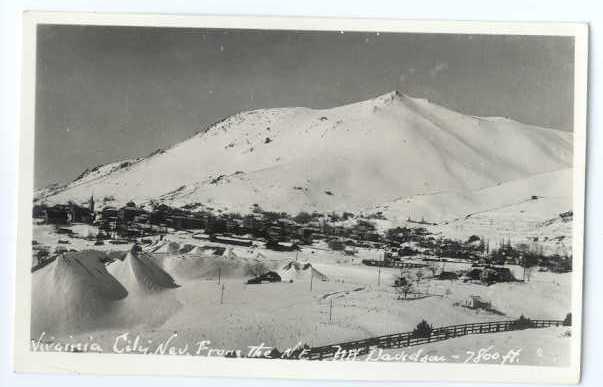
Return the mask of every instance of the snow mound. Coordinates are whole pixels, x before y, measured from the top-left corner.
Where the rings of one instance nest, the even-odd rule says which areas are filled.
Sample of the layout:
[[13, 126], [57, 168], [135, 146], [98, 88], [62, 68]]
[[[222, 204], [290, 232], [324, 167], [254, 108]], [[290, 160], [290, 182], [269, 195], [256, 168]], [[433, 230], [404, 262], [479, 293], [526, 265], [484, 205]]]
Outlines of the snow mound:
[[181, 248], [179, 243], [176, 242], [166, 241], [160, 245], [155, 249], [150, 252], [158, 253], [173, 254], [177, 254]]
[[183, 306], [175, 292], [179, 286], [175, 282], [171, 275], [166, 272], [154, 262], [150, 254], [132, 249], [123, 261], [116, 261], [108, 265], [108, 271], [128, 289], [129, 295], [120, 305], [118, 310], [111, 317], [112, 321], [121, 326], [129, 327], [142, 325], [156, 327], [161, 325], [175, 314]]
[[126, 288], [108, 272], [104, 264], [107, 260], [106, 254], [98, 251], [85, 250], [80, 252], [70, 253], [58, 257], [54, 262], [32, 274], [32, 302], [31, 333], [33, 337], [39, 336], [43, 331], [48, 336], [93, 330], [107, 323], [107, 319], [118, 305], [117, 301], [124, 298], [129, 294]]
[[208, 256], [219, 256], [223, 254], [224, 252], [224, 248], [211, 246], [198, 246], [189, 252], [189, 254], [193, 255]]
[[185, 244], [179, 249], [178, 253], [183, 254], [189, 253], [194, 250], [197, 246], [190, 244]]
[[130, 251], [124, 260], [115, 262], [109, 266], [109, 271], [122, 283], [129, 289], [134, 289], [144, 292], [158, 292], [166, 289], [170, 289], [179, 287], [171, 276], [156, 264], [149, 253]]
[[267, 266], [261, 261], [253, 258], [241, 257], [236, 254], [230, 249], [223, 255], [213, 255], [210, 250], [206, 249], [200, 254], [184, 254], [168, 256], [158, 255], [154, 256], [155, 261], [166, 271], [170, 272], [179, 280], [205, 279], [230, 278], [245, 278], [259, 275], [268, 270]]
[[283, 282], [289, 282], [310, 280], [311, 276], [314, 279], [322, 281], [327, 281], [328, 277], [324, 274], [313, 267], [311, 263], [307, 262], [304, 263], [295, 261], [291, 261], [284, 266], [279, 274]]

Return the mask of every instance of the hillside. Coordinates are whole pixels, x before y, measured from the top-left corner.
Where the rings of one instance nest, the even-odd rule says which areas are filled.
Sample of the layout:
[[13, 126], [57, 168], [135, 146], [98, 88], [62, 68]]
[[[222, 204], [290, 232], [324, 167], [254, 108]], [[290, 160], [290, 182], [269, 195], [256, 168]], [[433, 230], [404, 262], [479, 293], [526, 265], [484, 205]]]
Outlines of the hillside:
[[[547, 173], [572, 168], [572, 133], [526, 125], [504, 118], [486, 118], [467, 116], [423, 100], [393, 92], [373, 99], [330, 109], [286, 108], [257, 110], [237, 114], [164, 151], [155, 152], [147, 157], [113, 163], [87, 171], [67, 186], [38, 192], [37, 199], [49, 203], [84, 202], [92, 195], [116, 206], [133, 199], [137, 204], [155, 200], [174, 206], [200, 203], [208, 207], [230, 211], [249, 212], [255, 203], [266, 209], [296, 213], [300, 211], [360, 211], [391, 204], [400, 208], [404, 217], [410, 215], [400, 203], [407, 198], [415, 201], [426, 215], [434, 218], [451, 215], [449, 210], [459, 204], [462, 213], [496, 207], [501, 201], [498, 193], [489, 195], [482, 190], [489, 187], [507, 187], [505, 201], [518, 202], [533, 194], [532, 181], [524, 179]], [[571, 186], [571, 180], [562, 184], [556, 179], [572, 179], [571, 172], [561, 172], [553, 181], [559, 185]], [[444, 192], [444, 200], [431, 199]], [[472, 198], [472, 191], [480, 192], [477, 199]]]

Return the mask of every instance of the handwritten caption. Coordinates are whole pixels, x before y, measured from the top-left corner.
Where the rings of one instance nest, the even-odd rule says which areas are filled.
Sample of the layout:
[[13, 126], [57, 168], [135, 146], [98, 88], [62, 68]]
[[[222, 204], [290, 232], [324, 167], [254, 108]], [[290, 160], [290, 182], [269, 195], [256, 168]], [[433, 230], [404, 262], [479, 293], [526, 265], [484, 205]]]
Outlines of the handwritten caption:
[[[109, 345], [97, 341], [91, 336], [83, 340], [79, 338], [75, 339], [71, 335], [67, 342], [57, 340], [43, 332], [38, 339], [31, 340], [31, 350], [35, 352], [81, 352], [127, 354], [215, 357], [226, 357], [310, 360], [310, 348], [299, 343], [282, 351], [278, 351], [275, 347], [268, 346], [263, 343], [247, 346], [245, 350], [213, 347], [211, 340], [200, 340], [193, 343], [178, 344], [178, 334], [175, 333], [163, 340], [156, 341], [126, 332], [113, 338]], [[368, 352], [357, 349], [344, 349], [335, 345], [336, 350], [334, 355], [322, 361], [351, 361], [433, 363], [458, 362], [474, 364], [519, 364], [522, 348], [514, 348], [498, 351], [494, 345], [490, 346], [448, 355], [434, 353], [421, 348], [415, 350], [403, 349], [390, 349], [372, 348]]]

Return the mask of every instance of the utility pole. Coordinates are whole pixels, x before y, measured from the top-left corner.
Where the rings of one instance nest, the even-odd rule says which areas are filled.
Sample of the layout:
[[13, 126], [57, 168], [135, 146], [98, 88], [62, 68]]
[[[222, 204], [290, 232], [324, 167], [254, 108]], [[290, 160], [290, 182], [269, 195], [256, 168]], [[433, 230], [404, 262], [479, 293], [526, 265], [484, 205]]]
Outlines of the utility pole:
[[525, 282], [526, 267], [525, 256], [526, 255], [521, 255], [521, 258], [523, 269], [522, 281]]
[[313, 287], [313, 269], [314, 268], [310, 267], [311, 272], [310, 283], [310, 291], [312, 291]]
[[221, 282], [221, 267], [219, 267], [218, 270], [218, 284], [222, 283]]
[[381, 284], [381, 264], [378, 264], [378, 286], [382, 285]]
[[329, 318], [330, 323], [332, 320], [332, 316], [333, 302], [333, 298], [331, 298], [330, 301]]
[[222, 283], [221, 289], [220, 300], [220, 304], [223, 304], [224, 287], [224, 286]]

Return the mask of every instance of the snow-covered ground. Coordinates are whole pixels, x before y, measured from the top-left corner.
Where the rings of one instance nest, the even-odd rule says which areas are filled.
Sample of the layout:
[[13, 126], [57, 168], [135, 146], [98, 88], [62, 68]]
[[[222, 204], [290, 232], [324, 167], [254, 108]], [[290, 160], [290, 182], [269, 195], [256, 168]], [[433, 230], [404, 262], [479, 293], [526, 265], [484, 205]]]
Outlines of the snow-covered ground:
[[[148, 254], [140, 261], [130, 256], [107, 265], [102, 277], [109, 275], [128, 291], [126, 298], [116, 299], [89, 295], [85, 288], [97, 288], [98, 277], [64, 264], [64, 257], [33, 273], [32, 339], [36, 339], [44, 332], [58, 342], [95, 339], [106, 350], [112, 350], [116, 338], [127, 332], [132, 341], [138, 335], [152, 348], [173, 335], [172, 344], [192, 346], [202, 340], [209, 340], [213, 348], [245, 350], [261, 343], [281, 349], [293, 346], [300, 342], [315, 346], [408, 331], [424, 319], [434, 326], [518, 318], [521, 314], [536, 319], [563, 319], [570, 309], [570, 274], [535, 272], [528, 283], [499, 283], [488, 287], [459, 281], [442, 281], [424, 278], [413, 286], [425, 297], [404, 300], [392, 285], [400, 269], [367, 267], [359, 262], [364, 258], [376, 258], [378, 250], [361, 249], [355, 257], [319, 247], [304, 247], [301, 252], [277, 252], [258, 247], [236, 247], [221, 245], [227, 248], [223, 256], [201, 255], [198, 249], [186, 254], [171, 253]], [[253, 268], [260, 264], [290, 281], [249, 286], [246, 281], [253, 276]], [[478, 295], [490, 301], [498, 313], [461, 307], [470, 295]], [[169, 236], [163, 243], [221, 246], [192, 239], [191, 234], [177, 233]], [[47, 228], [36, 226], [36, 240], [51, 244], [53, 235]], [[86, 268], [93, 269], [99, 265], [86, 253], [76, 253]], [[85, 248], [94, 242], [72, 238], [74, 246]], [[448, 270], [466, 268], [464, 263], [446, 263]], [[179, 287], [172, 287], [161, 272], [168, 274]], [[69, 287], [60, 283], [74, 283], [79, 285]], [[528, 330], [521, 335], [529, 335], [537, 330]], [[518, 277], [520, 268], [512, 268]]]

